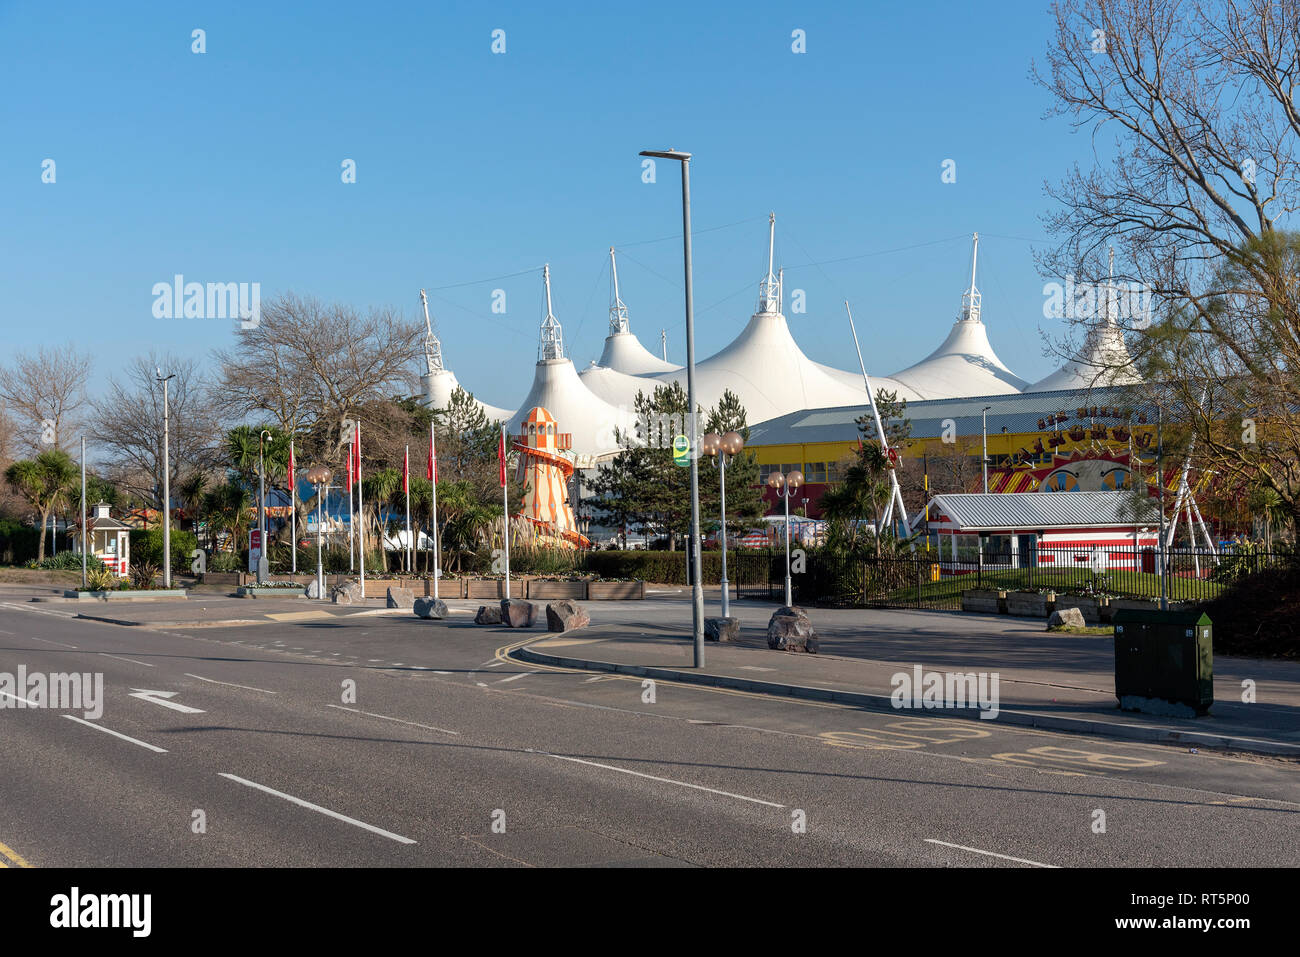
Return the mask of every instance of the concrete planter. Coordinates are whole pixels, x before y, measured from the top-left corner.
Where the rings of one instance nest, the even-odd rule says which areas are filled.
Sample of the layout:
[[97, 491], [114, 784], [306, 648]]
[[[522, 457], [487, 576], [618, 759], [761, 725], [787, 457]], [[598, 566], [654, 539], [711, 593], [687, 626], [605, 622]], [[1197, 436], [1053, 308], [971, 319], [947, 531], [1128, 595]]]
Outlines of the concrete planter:
[[1098, 624], [1101, 620], [1101, 602], [1097, 599], [1075, 596], [1058, 596], [1055, 602], [1054, 610], [1063, 610], [1069, 608], [1076, 608], [1080, 610], [1087, 624]]
[[1029, 617], [1040, 617], [1045, 618], [1049, 613], [1049, 596], [1037, 593], [1012, 591], [1007, 593], [1006, 598], [1007, 613], [1014, 616]]
[[201, 584], [228, 586], [237, 586], [242, 584], [240, 572], [205, 572], [200, 579]]
[[64, 597], [80, 600], [121, 601], [148, 601], [187, 600], [187, 593], [182, 589], [159, 590], [129, 590], [95, 591], [65, 590]]
[[641, 600], [645, 598], [645, 581], [611, 582], [590, 581], [588, 585], [588, 600]]
[[236, 592], [237, 596], [243, 598], [275, 598], [279, 597], [288, 598], [300, 598], [305, 596], [305, 587], [298, 587], [295, 583], [295, 587], [261, 587], [254, 585], [239, 586]]
[[532, 579], [527, 582], [526, 591], [526, 597], [530, 600], [558, 600], [562, 599], [587, 600], [587, 581], [547, 581], [536, 579]]
[[1004, 613], [1006, 592], [987, 589], [970, 589], [962, 593], [962, 611], [992, 614]]

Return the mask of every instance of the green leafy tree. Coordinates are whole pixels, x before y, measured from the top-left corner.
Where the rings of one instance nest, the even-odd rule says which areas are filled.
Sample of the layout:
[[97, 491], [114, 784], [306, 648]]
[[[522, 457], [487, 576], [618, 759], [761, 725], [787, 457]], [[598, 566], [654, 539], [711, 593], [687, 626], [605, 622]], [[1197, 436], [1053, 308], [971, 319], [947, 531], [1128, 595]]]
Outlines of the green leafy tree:
[[43, 561], [45, 556], [45, 539], [44, 530], [48, 525], [49, 515], [68, 501], [68, 496], [74, 486], [79, 485], [79, 468], [67, 453], [61, 450], [51, 450], [42, 453], [34, 459], [15, 461], [6, 469], [5, 476], [8, 481], [39, 515], [41, 533], [38, 544], [37, 562]]
[[[827, 491], [822, 499], [821, 505], [829, 524], [828, 543], [832, 548], [841, 548], [851, 552], [860, 548], [863, 542], [861, 522], [872, 521], [878, 530], [892, 493], [891, 464], [877, 436], [874, 418], [869, 412], [856, 420], [861, 435], [859, 448], [853, 452], [841, 482]], [[891, 449], [903, 446], [910, 434], [910, 420], [905, 418], [906, 402], [898, 399], [896, 392], [880, 389], [876, 396], [876, 406]], [[876, 554], [880, 554], [885, 530], [870, 537]]]

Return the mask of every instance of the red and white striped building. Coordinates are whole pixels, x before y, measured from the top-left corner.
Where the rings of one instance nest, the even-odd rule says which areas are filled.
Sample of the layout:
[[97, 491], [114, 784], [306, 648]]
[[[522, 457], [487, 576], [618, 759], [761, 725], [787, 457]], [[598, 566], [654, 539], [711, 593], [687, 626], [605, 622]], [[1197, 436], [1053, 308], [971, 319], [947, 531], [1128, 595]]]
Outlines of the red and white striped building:
[[1075, 492], [967, 493], [936, 495], [919, 518], [941, 562], [994, 564], [1015, 567], [1083, 567], [1098, 571], [1113, 569], [1154, 572], [1158, 545], [1158, 519], [1135, 519], [1134, 497], [1129, 491], [1089, 491]]

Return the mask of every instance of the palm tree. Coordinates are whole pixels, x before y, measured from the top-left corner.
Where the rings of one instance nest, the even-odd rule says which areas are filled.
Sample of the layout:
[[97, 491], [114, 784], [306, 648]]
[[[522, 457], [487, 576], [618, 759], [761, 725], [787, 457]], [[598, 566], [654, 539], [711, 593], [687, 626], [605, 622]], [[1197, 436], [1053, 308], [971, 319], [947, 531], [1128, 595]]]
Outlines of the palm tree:
[[196, 470], [188, 475], [180, 484], [176, 494], [188, 517], [192, 518], [197, 536], [201, 524], [202, 510], [208, 479], [203, 472]]
[[372, 524], [378, 534], [377, 540], [380, 548], [384, 571], [388, 571], [388, 561], [387, 550], [384, 546], [385, 538], [380, 516], [383, 506], [387, 505], [391, 506], [397, 498], [402, 496], [401, 487], [401, 471], [394, 468], [385, 468], [363, 476], [362, 491], [367, 513], [373, 514], [373, 522], [369, 522], [364, 515], [362, 521], [368, 526]]
[[[204, 497], [204, 510], [208, 515], [213, 530], [227, 533], [233, 550], [237, 556], [241, 549], [244, 534], [251, 523], [252, 495], [245, 486], [237, 482], [227, 482], [206, 493]], [[213, 535], [214, 544], [217, 538]]]
[[12, 463], [5, 472], [5, 477], [16, 489], [39, 513], [41, 534], [39, 539], [37, 561], [43, 561], [45, 556], [45, 532], [51, 512], [66, 503], [69, 491], [79, 483], [79, 468], [67, 453], [58, 449], [43, 452], [33, 460], [23, 460]]

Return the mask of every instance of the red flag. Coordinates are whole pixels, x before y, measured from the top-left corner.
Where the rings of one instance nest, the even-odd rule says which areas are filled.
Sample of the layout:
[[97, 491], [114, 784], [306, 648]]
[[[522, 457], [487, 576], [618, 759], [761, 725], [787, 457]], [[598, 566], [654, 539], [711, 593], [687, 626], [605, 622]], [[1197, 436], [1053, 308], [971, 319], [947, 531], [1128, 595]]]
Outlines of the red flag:
[[346, 483], [347, 491], [350, 493], [352, 489], [353, 479], [353, 459], [352, 444], [348, 443], [348, 450], [346, 476]]
[[404, 452], [404, 461], [402, 481], [402, 489], [404, 494], [409, 493], [409, 445]]
[[436, 482], [436, 457], [434, 443], [434, 433], [432, 424], [431, 423], [429, 452], [426, 464], [426, 478], [432, 482]]
[[499, 481], [502, 488], [507, 487], [505, 444], [505, 432], [502, 430], [499, 441], [498, 458], [499, 456]]
[[294, 488], [295, 482], [295, 467], [294, 444], [291, 439], [287, 473], [287, 482], [290, 488]]
[[354, 469], [356, 476], [360, 477], [361, 471], [361, 458], [360, 443], [361, 430], [360, 421], [355, 422], [353, 450], [354, 456]]

